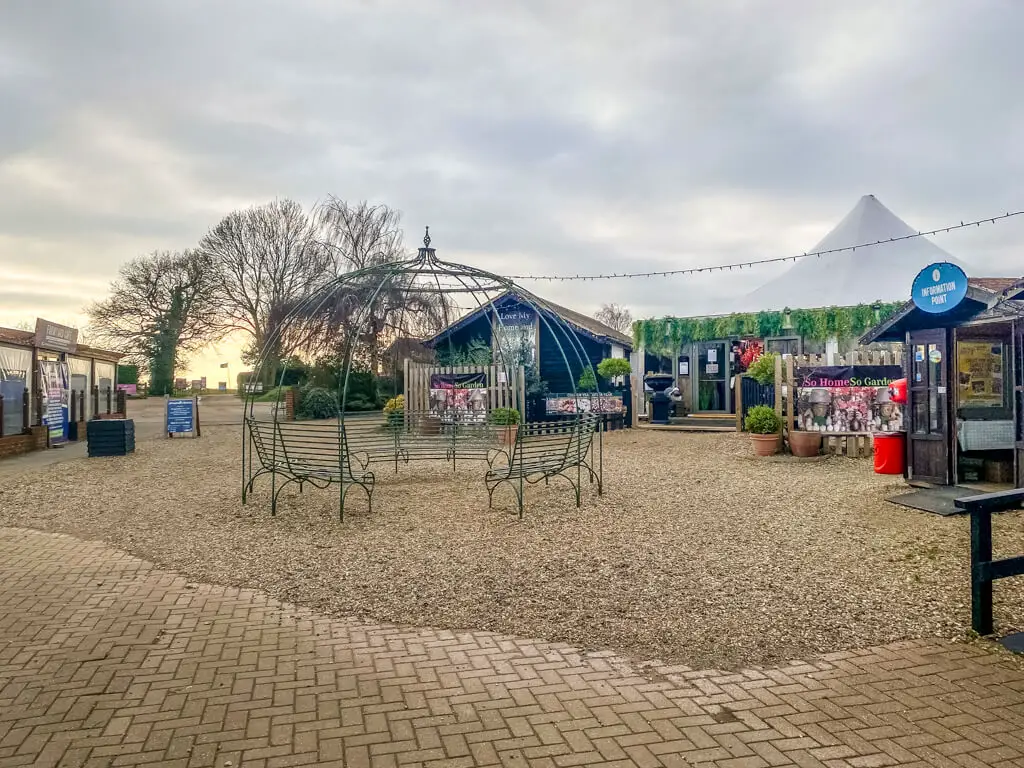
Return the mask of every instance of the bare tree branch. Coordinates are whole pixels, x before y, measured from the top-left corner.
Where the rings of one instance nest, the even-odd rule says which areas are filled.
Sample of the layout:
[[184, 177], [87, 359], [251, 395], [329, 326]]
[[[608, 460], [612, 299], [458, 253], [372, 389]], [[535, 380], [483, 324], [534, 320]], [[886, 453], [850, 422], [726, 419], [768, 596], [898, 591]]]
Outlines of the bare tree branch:
[[89, 332], [101, 344], [124, 353], [130, 361], [151, 372], [151, 378], [160, 378], [156, 389], [162, 389], [187, 354], [220, 337], [225, 329], [217, 317], [215, 267], [208, 258], [194, 251], [180, 253], [158, 252], [133, 260], [122, 267], [107, 299], [92, 304], [87, 310], [90, 320]]
[[620, 332], [627, 335], [631, 334], [632, 330], [633, 319], [630, 310], [615, 303], [608, 303], [602, 305], [600, 309], [594, 315], [595, 319]]
[[293, 200], [276, 200], [268, 204], [230, 213], [201, 240], [199, 250], [217, 266], [219, 299], [225, 322], [230, 328], [244, 330], [252, 336], [247, 356], [251, 361], [264, 350], [272, 367], [268, 372], [271, 378], [288, 345], [283, 336], [283, 323], [289, 308], [331, 278], [333, 267], [332, 255], [319, 239], [317, 222]]

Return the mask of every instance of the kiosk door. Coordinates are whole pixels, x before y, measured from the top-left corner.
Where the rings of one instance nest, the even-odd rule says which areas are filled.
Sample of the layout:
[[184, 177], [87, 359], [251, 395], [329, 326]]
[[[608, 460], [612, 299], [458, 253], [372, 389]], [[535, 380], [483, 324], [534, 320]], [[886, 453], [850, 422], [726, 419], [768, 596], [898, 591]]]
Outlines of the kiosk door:
[[909, 372], [907, 409], [909, 418], [908, 441], [908, 480], [947, 485], [952, 482], [950, 454], [951, 436], [956, 434], [949, 421], [949, 374], [951, 364], [949, 352], [949, 331], [944, 328], [909, 332]]

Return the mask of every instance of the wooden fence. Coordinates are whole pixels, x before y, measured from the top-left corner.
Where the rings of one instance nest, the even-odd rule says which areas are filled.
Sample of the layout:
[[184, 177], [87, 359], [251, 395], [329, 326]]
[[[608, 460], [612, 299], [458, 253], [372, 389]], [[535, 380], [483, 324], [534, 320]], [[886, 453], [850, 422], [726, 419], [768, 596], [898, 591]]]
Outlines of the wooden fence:
[[[819, 355], [788, 355], [776, 357], [775, 388], [775, 410], [783, 419], [787, 433], [795, 429], [796, 388], [795, 369], [805, 367], [856, 365], [903, 365], [902, 352], [886, 350], [872, 350], [862, 352], [856, 351], [845, 354]], [[873, 441], [870, 433], [858, 432], [824, 432], [822, 436], [822, 450], [824, 454], [854, 457], [870, 456], [873, 451]]]
[[486, 386], [480, 388], [485, 390], [487, 411], [497, 408], [514, 408], [523, 416], [526, 401], [525, 394], [525, 379], [523, 367], [510, 367], [498, 365], [464, 366], [439, 366], [431, 364], [413, 363], [406, 359], [404, 367], [404, 384], [405, 408], [407, 412], [428, 412], [430, 408], [430, 383], [432, 375], [472, 375], [483, 374], [486, 379]]

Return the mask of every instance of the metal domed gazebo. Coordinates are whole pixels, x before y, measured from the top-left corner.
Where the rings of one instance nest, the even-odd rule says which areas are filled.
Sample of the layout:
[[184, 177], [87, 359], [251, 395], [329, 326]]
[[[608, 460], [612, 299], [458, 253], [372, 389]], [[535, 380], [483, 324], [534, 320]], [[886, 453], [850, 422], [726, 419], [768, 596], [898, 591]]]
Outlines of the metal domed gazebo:
[[[577, 390], [576, 381], [597, 381], [596, 368], [573, 327], [552, 306], [503, 276], [438, 258], [428, 231], [414, 258], [377, 263], [331, 277], [285, 309], [260, 351], [253, 374], [256, 380], [276, 385], [276, 399], [268, 411], [255, 393], [248, 393], [244, 410], [242, 488], [243, 504], [253, 495], [256, 481], [269, 475], [271, 513], [275, 515], [282, 492], [290, 486], [338, 487], [339, 519], [343, 520], [348, 490], [358, 485], [372, 510], [372, 496], [386, 474], [394, 474], [413, 461], [435, 462], [439, 478], [461, 466], [481, 469], [481, 486], [493, 506], [498, 488], [511, 487], [522, 518], [526, 486], [561, 476], [572, 485], [577, 507], [581, 506], [584, 478], [603, 491], [602, 399]], [[528, 392], [544, 387], [538, 379], [535, 327], [552, 340], [572, 390], [563, 416], [522, 421]], [[319, 387], [284, 388], [289, 359], [326, 360], [331, 373]], [[469, 339], [437, 333], [465, 316], [486, 311], [491, 339]], [[527, 315], [537, 323], [527, 326], [518, 321]]]

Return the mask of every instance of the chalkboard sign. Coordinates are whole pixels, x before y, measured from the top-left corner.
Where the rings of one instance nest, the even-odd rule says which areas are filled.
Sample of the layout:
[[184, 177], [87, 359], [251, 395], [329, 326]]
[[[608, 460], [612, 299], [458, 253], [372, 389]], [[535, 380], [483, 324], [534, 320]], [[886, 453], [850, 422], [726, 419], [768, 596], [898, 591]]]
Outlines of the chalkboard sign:
[[177, 434], [189, 434], [196, 437], [201, 436], [199, 420], [199, 408], [198, 399], [186, 398], [167, 399], [166, 410], [166, 429], [169, 438]]

